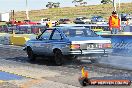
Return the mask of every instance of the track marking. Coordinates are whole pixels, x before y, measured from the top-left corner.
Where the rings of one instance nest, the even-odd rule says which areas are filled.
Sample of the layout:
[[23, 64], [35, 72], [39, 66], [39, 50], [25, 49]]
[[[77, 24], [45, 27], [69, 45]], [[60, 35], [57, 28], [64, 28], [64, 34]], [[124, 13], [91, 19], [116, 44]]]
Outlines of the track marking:
[[[6, 72], [7, 73], [16, 75], [21, 76], [26, 78], [35, 79], [29, 76], [21, 75], [14, 72], [4, 71], [5, 70], [0, 70], [2, 72]], [[0, 80], [0, 82], [1, 82], [1, 81]]]

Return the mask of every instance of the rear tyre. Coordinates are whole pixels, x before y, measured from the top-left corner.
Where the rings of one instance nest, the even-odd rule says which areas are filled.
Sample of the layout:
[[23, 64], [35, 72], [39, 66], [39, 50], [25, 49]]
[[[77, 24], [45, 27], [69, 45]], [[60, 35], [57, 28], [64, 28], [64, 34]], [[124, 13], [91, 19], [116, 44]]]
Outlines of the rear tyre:
[[99, 61], [96, 59], [91, 59], [91, 63], [97, 63]]
[[94, 63], [99, 63], [99, 62], [102, 58], [102, 56], [99, 56], [96, 58], [91, 59], [91, 62]]
[[36, 57], [31, 48], [27, 48], [27, 54], [30, 62], [31, 61], [35, 61], [36, 59]]
[[54, 57], [55, 63], [56, 65], [61, 66], [63, 63], [63, 57], [64, 57], [61, 51], [60, 50], [56, 50], [54, 53]]

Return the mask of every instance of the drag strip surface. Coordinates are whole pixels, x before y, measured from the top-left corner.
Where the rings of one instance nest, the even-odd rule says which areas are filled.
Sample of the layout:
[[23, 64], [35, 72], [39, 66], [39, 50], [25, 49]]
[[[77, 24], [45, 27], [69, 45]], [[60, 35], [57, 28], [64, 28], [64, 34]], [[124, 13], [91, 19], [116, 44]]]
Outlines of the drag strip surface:
[[[75, 60], [71, 62], [72, 61], [68, 61], [62, 66], [55, 66], [54, 62], [53, 61], [42, 58], [39, 58], [35, 61], [37, 62], [29, 62], [26, 54], [24, 50], [23, 52], [23, 47], [16, 46], [0, 45], [0, 69], [14, 72], [15, 73], [20, 74], [23, 76], [36, 79], [43, 79], [55, 82], [61, 83], [72, 86], [79, 87], [80, 87], [80, 84], [78, 82], [78, 77], [80, 76], [81, 72], [81, 70], [80, 72], [82, 66], [85, 66], [85, 69], [89, 71], [89, 76], [93, 78], [111, 78], [116, 79], [114, 78], [123, 79], [127, 79], [132, 80], [132, 71], [129, 69], [122, 69], [117, 66], [121, 66], [120, 65], [116, 66], [114, 65], [118, 65], [115, 63], [117, 62], [125, 66], [125, 63], [120, 63], [123, 61], [123, 57], [121, 56], [111, 56], [108, 58], [104, 58], [98, 63], [94, 63], [94, 64], [89, 61], [81, 61]], [[128, 62], [127, 64], [130, 63], [131, 59], [126, 57]], [[122, 57], [121, 62], [118, 62], [121, 60], [117, 60], [121, 58], [118, 57]], [[41, 88], [45, 88], [47, 87], [43, 87]], [[117, 59], [113, 59], [114, 58], [115, 58]], [[116, 62], [113, 61], [115, 60]], [[101, 88], [103, 87], [98, 87]], [[44, 86], [43, 84], [42, 86]], [[68, 88], [67, 86], [66, 88]]]

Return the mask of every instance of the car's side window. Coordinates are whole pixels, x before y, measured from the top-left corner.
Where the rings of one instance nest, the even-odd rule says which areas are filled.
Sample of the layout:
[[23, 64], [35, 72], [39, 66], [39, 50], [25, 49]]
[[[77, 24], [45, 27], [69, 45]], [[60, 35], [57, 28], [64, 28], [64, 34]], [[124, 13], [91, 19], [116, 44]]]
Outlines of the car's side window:
[[52, 30], [46, 30], [40, 37], [39, 39], [44, 40], [49, 40], [52, 33]]
[[61, 34], [61, 33], [56, 30], [55, 30], [53, 35], [52, 38], [54, 40], [61, 40], [62, 39]]

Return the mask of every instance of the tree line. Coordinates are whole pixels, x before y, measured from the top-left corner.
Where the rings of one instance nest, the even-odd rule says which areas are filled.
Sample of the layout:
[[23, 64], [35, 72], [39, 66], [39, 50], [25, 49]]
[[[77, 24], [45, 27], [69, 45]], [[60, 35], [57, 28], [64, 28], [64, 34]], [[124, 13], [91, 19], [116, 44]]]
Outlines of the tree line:
[[[72, 3], [75, 4], [76, 8], [78, 6], [86, 6], [87, 4], [88, 3], [84, 0], [73, 0]], [[59, 8], [60, 6], [60, 2], [48, 2], [46, 5], [47, 8]], [[112, 3], [112, 0], [101, 0], [101, 3], [104, 4]]]

